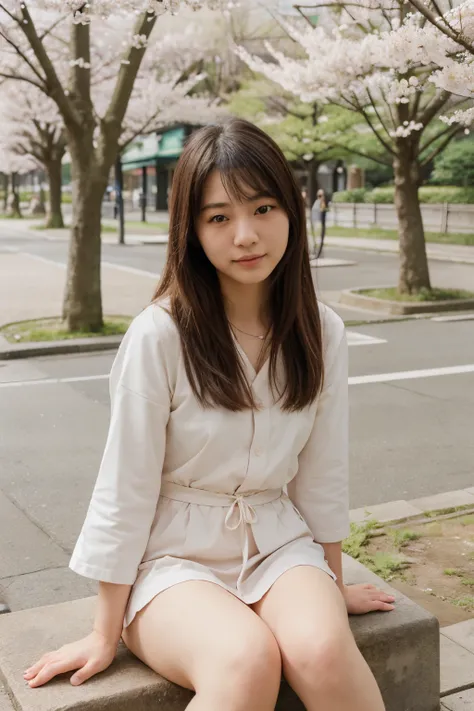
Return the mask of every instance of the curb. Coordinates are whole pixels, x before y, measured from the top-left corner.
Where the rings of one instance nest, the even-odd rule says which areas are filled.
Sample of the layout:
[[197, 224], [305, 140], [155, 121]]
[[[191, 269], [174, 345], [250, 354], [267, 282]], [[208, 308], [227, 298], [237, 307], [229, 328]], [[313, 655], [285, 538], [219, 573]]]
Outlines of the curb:
[[[352, 249], [379, 253], [392, 254], [399, 257], [399, 251], [385, 247], [381, 247], [376, 245], [372, 246], [364, 246], [351, 243], [355, 238], [333, 236], [326, 236], [325, 245], [330, 247], [342, 249]], [[469, 265], [474, 265], [474, 258], [466, 257], [459, 257], [451, 255], [443, 255], [439, 253], [435, 254], [431, 253], [427, 253], [428, 260], [431, 260], [447, 262]], [[339, 240], [347, 240], [347, 245], [339, 242], [335, 243], [331, 243], [332, 238]], [[427, 247], [431, 244], [438, 244], [426, 242]], [[396, 242], [393, 240], [384, 240], [387, 242]]]
[[120, 336], [106, 336], [94, 338], [82, 338], [59, 341], [52, 341], [41, 343], [27, 343], [14, 345], [10, 343], [0, 335], [0, 361], [52, 355], [60, 355], [76, 353], [96, 352], [112, 350], [118, 348], [123, 337], [121, 334]]
[[[429, 313], [442, 313], [450, 311], [462, 311], [474, 309], [474, 298], [467, 299], [406, 303], [380, 299], [358, 293], [360, 289], [347, 289], [342, 291], [338, 302], [342, 305], [353, 306], [365, 310], [384, 313], [388, 315], [411, 315]], [[365, 286], [363, 290], [372, 289], [387, 288], [387, 285], [378, 285], [374, 286]]]
[[377, 504], [350, 510], [350, 523], [361, 524], [374, 517], [378, 523], [387, 524], [397, 524], [421, 519], [425, 521], [432, 521], [437, 517], [461, 512], [465, 509], [474, 509], [474, 486], [464, 489], [451, 491], [410, 500], [397, 500], [381, 504]]

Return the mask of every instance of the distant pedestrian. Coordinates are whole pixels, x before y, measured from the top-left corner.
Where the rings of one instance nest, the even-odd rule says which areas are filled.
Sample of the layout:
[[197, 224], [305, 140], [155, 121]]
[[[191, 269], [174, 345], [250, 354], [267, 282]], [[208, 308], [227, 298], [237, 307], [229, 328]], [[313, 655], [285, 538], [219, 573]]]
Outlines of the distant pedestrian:
[[312, 208], [313, 216], [313, 221], [316, 221], [315, 218], [318, 217], [321, 224], [320, 240], [322, 245], [325, 237], [326, 229], [326, 218], [328, 209], [328, 200], [324, 190], [320, 188], [317, 193], [316, 199], [314, 203]]

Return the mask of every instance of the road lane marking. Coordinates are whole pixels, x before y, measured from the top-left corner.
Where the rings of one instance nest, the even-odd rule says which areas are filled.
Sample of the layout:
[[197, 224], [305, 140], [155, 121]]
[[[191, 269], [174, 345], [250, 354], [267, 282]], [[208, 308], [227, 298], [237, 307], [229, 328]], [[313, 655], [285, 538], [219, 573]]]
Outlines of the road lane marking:
[[474, 319], [474, 313], [464, 313], [466, 314], [461, 314], [446, 316], [439, 316], [431, 318], [432, 321], [437, 322], [442, 322], [461, 321], [470, 320]]
[[347, 338], [349, 346], [359, 346], [381, 344], [387, 343], [387, 340], [380, 338], [371, 336], [357, 332], [347, 330]]
[[[157, 280], [160, 276], [160, 273], [156, 272], [152, 272], [136, 268], [107, 261], [101, 261], [102, 266], [113, 268], [122, 271], [152, 278]], [[58, 261], [38, 255], [18, 250], [14, 248], [5, 248], [10, 252], [21, 256], [25, 256], [40, 262], [53, 265], [66, 270], [67, 265], [63, 262]]]
[[395, 381], [426, 378], [470, 373], [474, 373], [474, 364], [469, 365], [453, 366], [419, 370], [397, 372], [381, 374], [356, 376], [349, 377], [349, 384], [353, 385], [390, 382]]
[[105, 380], [109, 378], [109, 374], [99, 374], [101, 375], [71, 377], [63, 378], [53, 378], [35, 379], [20, 381], [0, 382], [0, 388], [15, 387], [34, 385], [40, 385], [44, 384], [49, 385], [79, 382], [99, 380]]
[[[382, 374], [356, 376], [352, 376], [348, 378], [349, 385], [372, 384], [397, 381], [462, 374], [474, 373], [474, 364], [453, 366], [419, 370], [395, 372]], [[99, 375], [60, 378], [30, 379], [32, 380], [6, 382], [0, 383], [0, 388], [19, 387], [33, 385], [47, 385], [62, 384], [100, 380], [108, 380], [109, 374], [101, 374]]]

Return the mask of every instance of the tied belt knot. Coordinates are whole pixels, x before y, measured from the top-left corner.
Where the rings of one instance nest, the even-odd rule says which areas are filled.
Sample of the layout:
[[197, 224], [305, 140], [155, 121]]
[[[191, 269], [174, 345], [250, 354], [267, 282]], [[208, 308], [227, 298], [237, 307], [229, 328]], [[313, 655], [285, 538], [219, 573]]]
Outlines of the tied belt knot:
[[248, 526], [255, 524], [258, 520], [257, 512], [255, 507], [279, 499], [283, 494], [282, 488], [274, 489], [268, 489], [256, 492], [229, 494], [209, 491], [192, 487], [184, 486], [164, 479], [159, 495], [173, 500], [194, 504], [227, 508], [224, 524], [229, 531], [241, 530], [242, 564], [237, 583], [237, 589], [240, 593], [240, 588], [249, 558], [249, 533]]

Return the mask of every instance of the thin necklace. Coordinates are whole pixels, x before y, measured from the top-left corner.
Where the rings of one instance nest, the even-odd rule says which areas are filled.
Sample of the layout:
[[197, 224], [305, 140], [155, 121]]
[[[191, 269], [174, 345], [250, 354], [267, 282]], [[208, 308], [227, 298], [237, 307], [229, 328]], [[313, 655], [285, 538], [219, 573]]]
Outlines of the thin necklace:
[[235, 329], [240, 332], [251, 337], [256, 338], [260, 340], [264, 340], [267, 334], [265, 335], [257, 335], [251, 334], [245, 331], [244, 331], [233, 324], [229, 321], [230, 325]]

